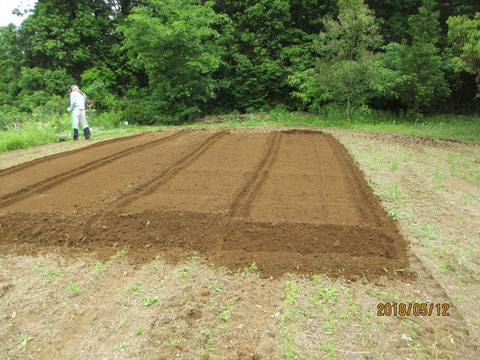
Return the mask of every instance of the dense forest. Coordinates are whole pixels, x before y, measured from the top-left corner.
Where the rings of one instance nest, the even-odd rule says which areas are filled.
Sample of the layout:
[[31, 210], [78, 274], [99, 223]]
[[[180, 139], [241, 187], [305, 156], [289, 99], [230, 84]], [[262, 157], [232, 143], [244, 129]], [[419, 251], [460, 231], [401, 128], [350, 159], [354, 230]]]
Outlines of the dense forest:
[[480, 79], [480, 0], [384, 0], [223, 0], [211, 1], [187, 0], [39, 0], [19, 28], [12, 25], [0, 28], [0, 114], [11, 114], [18, 112], [31, 113], [40, 108], [66, 112], [70, 84], [78, 84], [94, 103], [97, 110], [113, 113], [117, 119], [146, 124], [192, 120], [207, 114], [268, 111], [277, 108], [293, 111], [318, 112], [328, 107], [342, 109], [348, 118], [355, 109], [364, 107], [393, 112], [405, 117], [442, 112], [455, 113], [474, 113], [480, 110], [478, 98]]

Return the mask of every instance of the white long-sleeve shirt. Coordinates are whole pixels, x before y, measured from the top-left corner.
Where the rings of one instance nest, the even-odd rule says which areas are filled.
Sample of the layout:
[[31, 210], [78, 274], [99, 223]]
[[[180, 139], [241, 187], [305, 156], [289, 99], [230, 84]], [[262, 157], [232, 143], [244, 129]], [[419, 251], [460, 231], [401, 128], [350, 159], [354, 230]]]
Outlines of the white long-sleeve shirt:
[[85, 110], [86, 96], [84, 93], [79, 90], [75, 91], [72, 91], [70, 95], [70, 106], [69, 111], [76, 110]]

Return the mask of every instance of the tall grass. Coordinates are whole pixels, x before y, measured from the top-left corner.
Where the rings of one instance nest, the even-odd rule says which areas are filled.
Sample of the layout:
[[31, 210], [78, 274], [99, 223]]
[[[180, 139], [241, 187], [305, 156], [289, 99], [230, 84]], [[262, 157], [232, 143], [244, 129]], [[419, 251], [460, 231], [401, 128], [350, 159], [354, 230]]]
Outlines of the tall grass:
[[227, 115], [222, 117], [224, 121], [220, 126], [291, 126], [314, 127], [336, 127], [348, 129], [357, 129], [404, 133], [413, 135], [434, 137], [438, 138], [480, 141], [480, 116], [439, 115], [422, 117], [415, 119], [410, 119], [389, 113], [367, 109], [358, 112], [348, 121], [342, 113], [337, 112], [315, 115], [304, 113], [296, 113], [281, 111], [272, 111], [263, 118], [255, 116], [250, 116], [240, 119]]
[[[280, 108], [269, 113], [265, 117], [249, 116], [239, 119], [233, 116], [222, 116], [223, 122], [219, 124], [191, 123], [183, 125], [196, 127], [213, 126], [291, 126], [314, 127], [333, 127], [394, 132], [441, 138], [480, 141], [480, 116], [468, 116], [440, 115], [410, 119], [404, 116], [397, 116], [391, 113], [371, 110], [365, 107], [357, 110], [350, 121], [346, 119], [342, 110], [326, 108], [323, 113], [316, 115], [304, 113], [292, 113]], [[1, 152], [41, 145], [71, 138], [70, 116], [67, 114], [48, 117], [25, 119], [18, 131], [11, 122], [7, 130], [0, 131], [0, 148]], [[166, 128], [167, 125], [149, 127], [136, 125], [132, 126], [126, 126], [119, 121], [119, 116], [113, 112], [96, 115], [94, 121], [94, 128], [92, 132], [97, 139]]]
[[12, 129], [0, 132], [0, 151], [4, 152], [17, 149], [22, 149], [54, 142], [58, 140], [59, 138], [53, 130], [51, 125], [47, 123], [40, 123], [33, 122], [23, 125], [20, 130]]

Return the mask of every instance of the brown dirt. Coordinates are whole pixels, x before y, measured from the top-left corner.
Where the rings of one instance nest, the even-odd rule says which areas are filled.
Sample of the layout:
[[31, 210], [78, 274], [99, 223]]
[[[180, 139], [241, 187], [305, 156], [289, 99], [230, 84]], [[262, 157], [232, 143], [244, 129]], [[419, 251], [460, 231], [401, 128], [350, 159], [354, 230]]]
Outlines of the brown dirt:
[[364, 276], [405, 274], [408, 267], [405, 242], [394, 221], [389, 218], [365, 181], [361, 172], [343, 147], [333, 136], [317, 131], [274, 131], [261, 133], [233, 131], [173, 130], [150, 133], [97, 144], [85, 148], [40, 159], [0, 171], [0, 222], [1, 250], [29, 253], [60, 246], [71, 253], [95, 252], [103, 259], [123, 248], [129, 247], [129, 258], [143, 264], [160, 255], [174, 261], [188, 253], [198, 252], [214, 263], [236, 269], [245, 267], [255, 262], [265, 276], [277, 276], [287, 272], [314, 273], [325, 271], [350, 278]]

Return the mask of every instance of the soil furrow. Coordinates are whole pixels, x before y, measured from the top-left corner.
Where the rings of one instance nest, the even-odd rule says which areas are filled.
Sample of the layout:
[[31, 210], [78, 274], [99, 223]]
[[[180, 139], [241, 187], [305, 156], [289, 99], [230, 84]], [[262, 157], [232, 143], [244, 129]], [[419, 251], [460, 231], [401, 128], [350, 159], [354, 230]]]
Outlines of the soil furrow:
[[265, 151], [260, 161], [247, 182], [234, 199], [230, 208], [230, 211], [233, 217], [243, 217], [247, 216], [250, 210], [252, 203], [265, 180], [273, 164], [278, 153], [281, 140], [281, 133], [275, 132], [269, 135]]
[[69, 156], [76, 153], [112, 144], [129, 140], [145, 135], [145, 133], [142, 133], [109, 140], [103, 141], [89, 145], [79, 149], [76, 149], [44, 157], [23, 163], [6, 169], [0, 170], [0, 177], [3, 176], [13, 174], [17, 172], [26, 168], [46, 162]]
[[367, 219], [375, 225], [380, 226], [381, 224], [378, 218], [378, 210], [374, 211], [374, 207], [378, 207], [378, 202], [372, 200], [373, 194], [367, 194], [357, 185], [363, 181], [366, 189], [368, 186], [362, 176], [357, 176], [356, 172], [360, 170], [352, 168], [353, 163], [351, 158], [348, 155], [345, 148], [335, 139], [331, 135], [327, 135], [327, 140], [331, 147], [338, 163], [343, 168], [346, 179], [349, 185], [349, 192], [356, 198], [354, 202], [355, 203], [355, 207], [361, 217]]
[[141, 183], [117, 200], [113, 202], [121, 206], [126, 206], [139, 198], [147, 195], [151, 193], [174, 178], [176, 175], [189, 166], [207, 151], [214, 143], [227, 134], [227, 132], [218, 132], [209, 137], [192, 151], [183, 157], [170, 167], [162, 171], [157, 175], [150, 179]]
[[407, 268], [406, 243], [369, 188], [360, 171], [344, 149], [331, 136], [321, 132], [295, 131], [273, 131], [267, 134], [234, 134], [230, 131], [195, 131], [183, 136], [179, 131], [170, 136], [152, 134], [135, 141], [136, 148], [129, 142], [76, 156], [59, 159], [4, 178], [12, 192], [21, 189], [17, 195], [0, 202], [0, 250], [13, 248], [19, 251], [56, 246], [111, 255], [120, 248], [132, 247], [131, 258], [137, 262], [149, 261], [160, 253], [173, 260], [180, 254], [198, 252], [216, 263], [238, 269], [256, 263], [264, 273], [278, 275], [291, 271], [306, 273], [317, 272], [326, 267], [347, 276], [377, 275], [400, 268]]
[[0, 208], [10, 205], [23, 199], [32, 194], [37, 194], [50, 189], [75, 177], [97, 169], [121, 158], [149, 148], [166, 141], [172, 140], [184, 134], [186, 130], [182, 130], [166, 137], [159, 139], [124, 150], [114, 154], [88, 163], [78, 168], [72, 172], [65, 172], [36, 183], [11, 193], [0, 196]]

